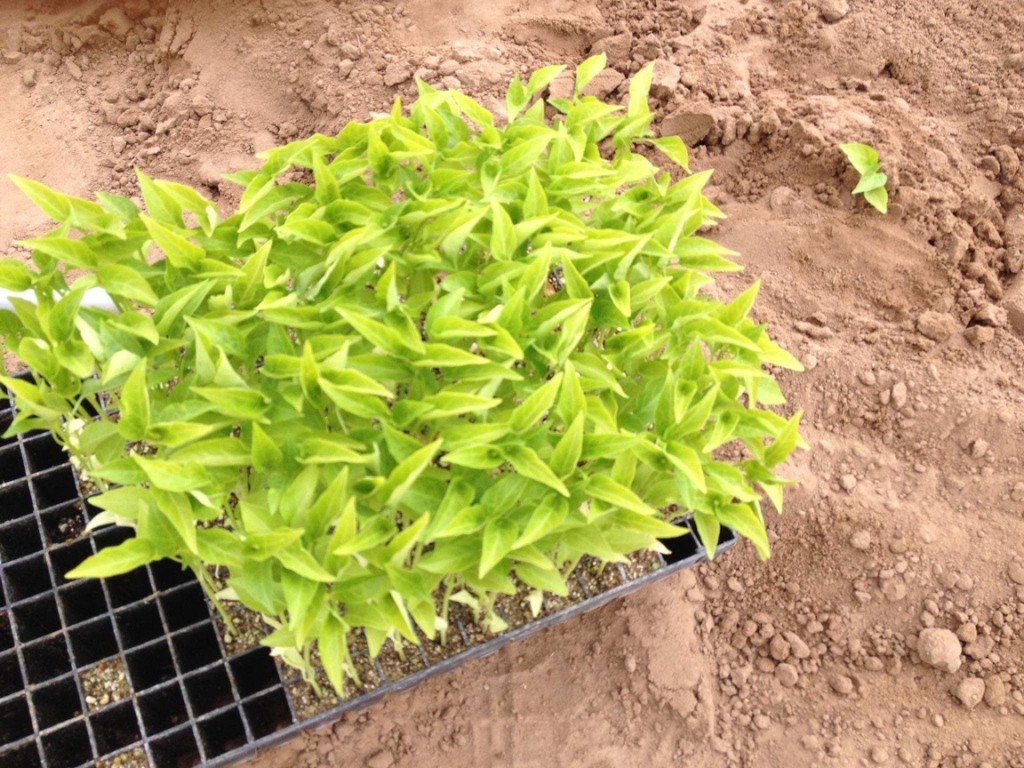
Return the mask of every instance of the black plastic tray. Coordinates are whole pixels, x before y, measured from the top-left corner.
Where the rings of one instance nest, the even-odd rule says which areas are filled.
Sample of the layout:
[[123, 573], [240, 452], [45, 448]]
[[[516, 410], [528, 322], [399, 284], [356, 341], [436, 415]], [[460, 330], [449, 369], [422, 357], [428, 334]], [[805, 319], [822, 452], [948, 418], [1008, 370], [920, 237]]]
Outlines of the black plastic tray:
[[[0, 768], [70, 768], [107, 764], [119, 755], [143, 756], [152, 768], [225, 765], [242, 759], [260, 748], [288, 740], [307, 728], [332, 722], [343, 713], [368, 706], [388, 694], [401, 691], [536, 632], [548, 628], [706, 559], [695, 536], [665, 542], [673, 551], [667, 559], [658, 556], [657, 569], [632, 579], [624, 568], [618, 567], [619, 586], [593, 595], [585, 579], [577, 578], [584, 600], [478, 644], [457, 620], [454, 625], [466, 650], [433, 664], [422, 650], [422, 670], [392, 681], [379, 662], [374, 666], [382, 684], [309, 719], [298, 716], [291, 689], [299, 677], [278, 667], [265, 647], [236, 652], [226, 647], [214, 621], [214, 613], [197, 581], [171, 562], [158, 563], [114, 579], [68, 582], [62, 575], [97, 549], [128, 537], [126, 530], [109, 528], [84, 537], [84, 525], [97, 512], [84, 497], [65, 454], [47, 433], [0, 440]], [[102, 664], [121, 664], [131, 689], [126, 698], [87, 708], [82, 675]], [[15, 414], [0, 390], [0, 433], [4, 432]], [[719, 553], [735, 543], [724, 528]]]

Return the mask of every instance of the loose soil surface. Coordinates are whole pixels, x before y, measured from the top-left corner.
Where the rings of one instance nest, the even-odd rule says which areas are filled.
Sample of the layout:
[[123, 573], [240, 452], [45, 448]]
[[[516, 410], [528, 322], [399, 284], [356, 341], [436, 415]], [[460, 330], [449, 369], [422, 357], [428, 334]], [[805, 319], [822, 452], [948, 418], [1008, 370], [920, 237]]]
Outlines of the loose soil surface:
[[[604, 76], [599, 91], [620, 98], [626, 77], [650, 60], [659, 60], [654, 93], [660, 131], [678, 133], [694, 146], [694, 166], [716, 169], [711, 194], [730, 216], [715, 236], [740, 252], [747, 271], [719, 282], [722, 295], [733, 295], [757, 277], [765, 282], [756, 312], [809, 369], [781, 380], [792, 402], [806, 411], [805, 434], [814, 449], [793, 461], [786, 512], [770, 520], [775, 556], [763, 566], [744, 544], [719, 563], [677, 577], [258, 757], [251, 765], [346, 765], [373, 768], [719, 766], [1024, 766], [1024, 374], [1024, 171], [1024, 13], [1019, 0], [594, 0], [407, 0], [403, 2], [90, 0], [27, 0], [0, 8], [0, 170], [30, 176], [73, 193], [101, 190], [137, 193], [132, 169], [199, 185], [230, 205], [236, 193], [218, 174], [254, 165], [253, 152], [317, 131], [331, 131], [414, 94], [413, 76], [466, 91], [500, 112], [500, 90], [511, 74], [605, 50], [616, 73]], [[894, 197], [884, 218], [848, 194], [857, 180], [836, 145], [866, 141], [880, 150]], [[0, 185], [0, 252], [19, 253], [12, 240], [44, 231], [46, 224], [5, 179]]]

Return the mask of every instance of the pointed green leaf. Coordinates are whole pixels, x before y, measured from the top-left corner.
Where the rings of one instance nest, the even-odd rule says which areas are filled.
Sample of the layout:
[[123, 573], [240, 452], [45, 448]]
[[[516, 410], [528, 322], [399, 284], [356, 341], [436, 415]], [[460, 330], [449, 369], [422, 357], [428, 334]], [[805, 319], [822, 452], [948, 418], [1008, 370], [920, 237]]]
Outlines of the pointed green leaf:
[[542, 462], [533, 449], [523, 445], [514, 445], [500, 449], [504, 455], [520, 475], [543, 484], [556, 491], [563, 496], [569, 497], [570, 493], [560, 478], [546, 465]]
[[606, 68], [607, 62], [607, 55], [603, 52], [586, 59], [576, 67], [574, 93], [577, 95], [582, 94], [587, 85], [599, 74]]
[[517, 527], [509, 520], [493, 520], [485, 526], [483, 535], [482, 552], [477, 576], [482, 579], [511, 551], [518, 535]]
[[90, 578], [107, 578], [128, 573], [159, 558], [157, 553], [148, 542], [133, 538], [112, 547], [106, 547], [90, 557], [66, 574], [67, 579]]

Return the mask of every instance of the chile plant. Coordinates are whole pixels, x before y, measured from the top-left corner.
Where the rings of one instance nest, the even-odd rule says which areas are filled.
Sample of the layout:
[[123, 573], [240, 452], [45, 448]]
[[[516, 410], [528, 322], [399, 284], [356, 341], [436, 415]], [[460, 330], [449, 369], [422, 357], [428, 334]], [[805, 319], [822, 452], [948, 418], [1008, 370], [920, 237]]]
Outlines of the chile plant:
[[[20, 410], [11, 432], [50, 429], [101, 493], [90, 501], [102, 511], [91, 524], [131, 526], [135, 537], [99, 552], [71, 571], [71, 577], [109, 577], [166, 557], [191, 568], [215, 598], [239, 600], [276, 628], [263, 642], [308, 674], [314, 647], [335, 689], [356, 673], [348, 649], [353, 632], [363, 632], [373, 655], [388, 641], [415, 643], [444, 634], [451, 599], [471, 604], [496, 629], [495, 596], [529, 589], [535, 609], [543, 592], [567, 595], [566, 576], [585, 555], [613, 563], [688, 531], [676, 523], [684, 509], [710, 553], [724, 524], [749, 539], [763, 558], [769, 555], [761, 498], [781, 509], [783, 481], [774, 471], [800, 443], [798, 420], [772, 412], [785, 400], [765, 365], [800, 368], [749, 315], [757, 284], [726, 304], [702, 294], [712, 272], [738, 270], [725, 247], [698, 235], [723, 215], [702, 193], [710, 172], [670, 177], [636, 149], [658, 150], [685, 170], [688, 152], [678, 137], [650, 138], [649, 66], [633, 78], [624, 107], [581, 94], [605, 63], [597, 56], [580, 65], [572, 99], [537, 98], [563, 68], [550, 66], [510, 85], [504, 126], [474, 99], [419, 83], [419, 97], [407, 113], [397, 101], [389, 117], [348, 125], [336, 136], [318, 135], [269, 151], [264, 167], [228, 177], [244, 187], [238, 209], [226, 218], [195, 189], [138, 174], [146, 212], [124, 197], [100, 193], [94, 201], [70, 197], [23, 178], [14, 180], [59, 226], [48, 235], [25, 242], [35, 267], [0, 261], [0, 288], [35, 291], [37, 302], [12, 298], [13, 312], [0, 311], [0, 332], [34, 378], [3, 377]], [[91, 287], [108, 292], [116, 310], [82, 305]], [[215, 565], [228, 575], [219, 591], [210, 573]]]

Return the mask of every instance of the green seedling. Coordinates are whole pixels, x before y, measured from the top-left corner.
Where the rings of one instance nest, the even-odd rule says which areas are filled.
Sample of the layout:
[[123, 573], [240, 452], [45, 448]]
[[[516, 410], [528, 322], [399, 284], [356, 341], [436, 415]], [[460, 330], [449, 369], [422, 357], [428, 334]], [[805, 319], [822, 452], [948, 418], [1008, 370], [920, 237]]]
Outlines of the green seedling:
[[[687, 512], [712, 553], [724, 524], [749, 539], [763, 558], [769, 555], [762, 501], [781, 510], [784, 481], [776, 469], [799, 446], [798, 419], [777, 414], [785, 398], [765, 365], [801, 368], [750, 316], [757, 283], [728, 303], [707, 296], [712, 273], [738, 269], [729, 250], [703, 235], [723, 214], [701, 193], [711, 173], [686, 173], [686, 146], [676, 138], [651, 139], [648, 100], [651, 66], [634, 76], [624, 107], [580, 94], [547, 106], [539, 96], [563, 68], [551, 66], [510, 84], [505, 125], [472, 98], [419, 83], [419, 98], [407, 112], [398, 101], [389, 116], [270, 150], [262, 167], [229, 177], [244, 188], [237, 209], [226, 216], [192, 187], [138, 175], [146, 212], [124, 197], [99, 193], [95, 201], [70, 197], [28, 180], [14, 180], [59, 226], [43, 237], [25, 241], [34, 266], [0, 259], [0, 289], [36, 291], [38, 304], [12, 297], [13, 312], [0, 311], [0, 337], [33, 370], [34, 381], [0, 377], [15, 396], [19, 414], [8, 434], [50, 429], [102, 493], [90, 500], [102, 512], [91, 525], [129, 525], [135, 536], [87, 559], [69, 577], [110, 577], [166, 557], [192, 569], [216, 600], [239, 600], [275, 629], [263, 642], [311, 677], [314, 649], [338, 693], [356, 672], [347, 649], [357, 633], [375, 656], [388, 641], [400, 645], [445, 635], [451, 602], [474, 612], [486, 627], [502, 627], [493, 606], [498, 595], [522, 592], [536, 610], [544, 593], [567, 595], [566, 577], [585, 555], [614, 563], [688, 531], [675, 522]], [[117, 311], [82, 304], [83, 293], [94, 286], [111, 295]], [[662, 152], [677, 178], [634, 150], [639, 143]], [[579, 66], [582, 81], [597, 74], [605, 61], [596, 57]], [[227, 575], [219, 592], [209, 571]]]
[[886, 214], [888, 205], [888, 193], [885, 187], [888, 179], [886, 174], [880, 170], [881, 166], [877, 151], [869, 145], [856, 143], [847, 143], [839, 146], [852, 165], [860, 174], [860, 181], [854, 189], [852, 194], [862, 194], [865, 200], [880, 212]]

